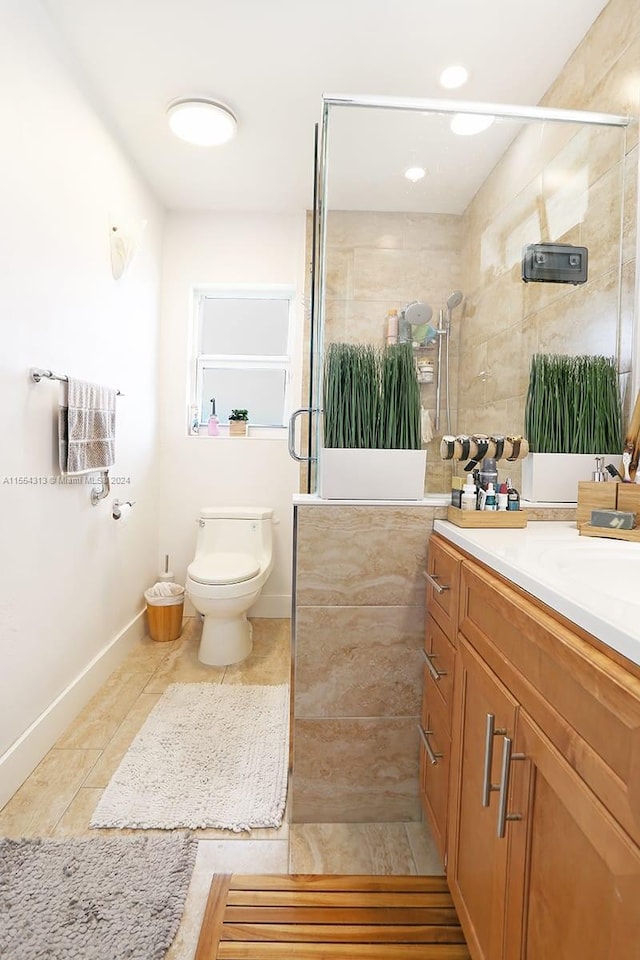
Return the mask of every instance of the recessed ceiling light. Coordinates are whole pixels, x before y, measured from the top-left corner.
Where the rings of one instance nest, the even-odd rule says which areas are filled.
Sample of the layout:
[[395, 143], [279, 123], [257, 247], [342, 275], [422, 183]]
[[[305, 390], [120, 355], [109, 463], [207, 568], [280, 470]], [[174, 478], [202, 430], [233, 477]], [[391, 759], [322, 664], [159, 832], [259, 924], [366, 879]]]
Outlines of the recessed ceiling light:
[[451, 65], [443, 70], [439, 78], [439, 82], [441, 86], [447, 89], [456, 89], [464, 85], [467, 81], [469, 77], [468, 69], [461, 65]]
[[421, 167], [415, 166], [407, 169], [404, 174], [405, 178], [409, 180], [414, 183], [418, 181], [424, 177], [426, 173], [425, 169]]
[[216, 101], [202, 98], [182, 98], [171, 102], [167, 109], [168, 120], [170, 128], [175, 135], [189, 143], [205, 146], [221, 145], [229, 141], [235, 135], [237, 123], [235, 116], [228, 107]]
[[464, 136], [477, 134], [489, 128], [493, 123], [495, 119], [493, 116], [474, 114], [455, 114], [452, 119], [450, 125], [452, 132]]

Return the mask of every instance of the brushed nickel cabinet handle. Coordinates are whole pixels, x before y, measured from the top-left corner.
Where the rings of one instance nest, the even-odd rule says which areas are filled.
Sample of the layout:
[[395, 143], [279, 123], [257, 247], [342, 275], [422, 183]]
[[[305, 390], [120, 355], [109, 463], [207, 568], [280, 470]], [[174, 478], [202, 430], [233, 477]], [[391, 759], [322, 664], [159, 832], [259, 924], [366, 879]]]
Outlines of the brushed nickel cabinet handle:
[[434, 588], [437, 593], [442, 593], [450, 589], [450, 586], [444, 584], [440, 584], [436, 581], [439, 579], [439, 575], [434, 574], [430, 574], [426, 571], [423, 571], [423, 574], [428, 583]]
[[515, 821], [523, 819], [521, 814], [508, 814], [507, 809], [510, 769], [510, 765], [512, 761], [525, 759], [525, 754], [516, 753], [512, 753], [512, 740], [508, 737], [504, 737], [503, 744], [503, 751], [499, 792], [498, 814], [497, 821], [497, 838], [501, 839], [505, 837], [506, 821]]
[[490, 793], [499, 790], [499, 784], [491, 784], [491, 773], [493, 753], [493, 738], [498, 735], [503, 735], [507, 733], [506, 729], [500, 728], [495, 728], [495, 715], [489, 713], [486, 718], [484, 764], [482, 794], [482, 807], [488, 807], [490, 803]]
[[447, 675], [447, 671], [439, 671], [435, 666], [432, 661], [437, 655], [433, 653], [429, 654], [422, 648], [421, 652], [425, 660], [429, 672], [434, 681], [438, 682], [442, 677]]
[[439, 759], [441, 759], [443, 755], [434, 751], [429, 742], [428, 737], [434, 733], [430, 730], [424, 730], [420, 723], [418, 725], [418, 730], [428, 756], [429, 760], [432, 765], [437, 765]]

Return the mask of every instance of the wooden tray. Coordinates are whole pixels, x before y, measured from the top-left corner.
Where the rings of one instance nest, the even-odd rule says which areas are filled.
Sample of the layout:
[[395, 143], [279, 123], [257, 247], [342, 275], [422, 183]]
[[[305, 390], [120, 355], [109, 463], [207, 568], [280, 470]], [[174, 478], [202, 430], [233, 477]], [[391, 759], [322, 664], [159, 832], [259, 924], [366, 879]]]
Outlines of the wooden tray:
[[512, 511], [477, 511], [465, 510], [449, 505], [446, 518], [457, 526], [469, 528], [523, 528], [527, 526], [528, 518], [528, 511], [524, 510]]
[[590, 523], [583, 523], [579, 529], [579, 534], [586, 536], [611, 538], [621, 540], [640, 542], [640, 528], [634, 528], [630, 530], [622, 530], [613, 528], [592, 526]]

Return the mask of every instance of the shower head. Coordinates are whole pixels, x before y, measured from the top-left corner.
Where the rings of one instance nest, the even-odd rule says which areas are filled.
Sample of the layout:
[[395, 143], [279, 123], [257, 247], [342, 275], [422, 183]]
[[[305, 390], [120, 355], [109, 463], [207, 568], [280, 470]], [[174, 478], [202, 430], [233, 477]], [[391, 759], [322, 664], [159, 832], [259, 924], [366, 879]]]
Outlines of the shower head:
[[463, 294], [461, 290], [457, 290], [452, 292], [447, 300], [446, 304], [447, 308], [450, 312], [457, 307], [461, 303], [463, 298]]
[[413, 326], [428, 324], [432, 317], [433, 313], [431, 306], [425, 302], [417, 301], [413, 301], [404, 307], [404, 314], [407, 321]]

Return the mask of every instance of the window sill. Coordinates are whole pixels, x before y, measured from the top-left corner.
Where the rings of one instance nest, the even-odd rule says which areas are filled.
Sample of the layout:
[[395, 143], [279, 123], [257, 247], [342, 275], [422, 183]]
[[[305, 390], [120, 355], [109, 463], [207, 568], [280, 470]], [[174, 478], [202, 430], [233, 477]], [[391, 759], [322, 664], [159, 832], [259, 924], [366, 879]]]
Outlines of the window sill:
[[219, 426], [219, 435], [213, 436], [208, 435], [206, 426], [201, 426], [198, 434], [190, 433], [189, 437], [195, 439], [218, 440], [232, 440], [237, 441], [249, 439], [252, 440], [258, 439], [265, 440], [286, 440], [288, 436], [288, 430], [284, 427], [265, 427], [248, 425], [246, 436], [229, 436], [228, 426]]

